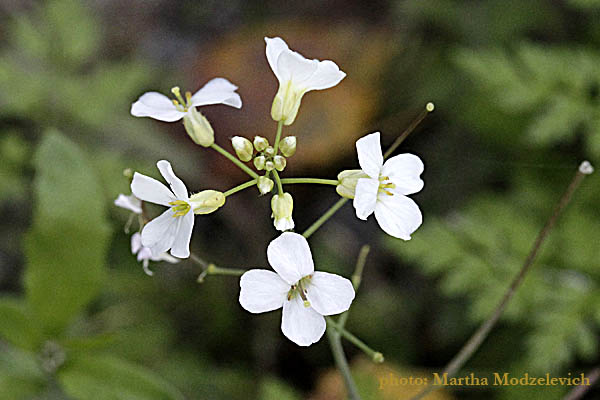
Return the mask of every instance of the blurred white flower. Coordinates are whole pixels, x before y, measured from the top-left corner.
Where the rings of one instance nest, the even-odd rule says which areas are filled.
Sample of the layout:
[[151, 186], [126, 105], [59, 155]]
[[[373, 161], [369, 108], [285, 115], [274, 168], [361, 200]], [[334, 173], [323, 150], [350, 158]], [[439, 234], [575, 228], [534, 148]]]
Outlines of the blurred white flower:
[[166, 253], [162, 253], [155, 256], [152, 253], [151, 249], [142, 245], [141, 233], [137, 232], [132, 235], [131, 240], [131, 250], [132, 254], [137, 255], [138, 262], [142, 262], [143, 267], [144, 271], [147, 275], [152, 276], [153, 272], [149, 268], [149, 261], [165, 261], [173, 264], [179, 262], [180, 260]]
[[308, 91], [327, 89], [337, 85], [346, 75], [334, 62], [329, 60], [321, 61], [315, 59], [311, 60], [307, 59], [298, 53], [289, 49], [288, 45], [280, 37], [272, 38], [265, 37], [266, 45], [266, 56], [269, 64], [279, 82], [279, 88], [272, 105], [271, 116], [276, 121], [282, 121], [286, 125], [292, 124], [296, 117], [303, 95]]
[[133, 195], [118, 194], [120, 195], [115, 199], [114, 204], [119, 207], [129, 210], [138, 215], [142, 213], [142, 201]]
[[383, 230], [391, 236], [405, 240], [409, 240], [411, 234], [422, 224], [422, 216], [418, 206], [414, 201], [406, 196], [420, 191], [425, 183], [419, 178], [424, 169], [423, 163], [418, 156], [411, 154], [401, 154], [393, 157], [384, 162], [380, 144], [380, 133], [376, 132], [359, 139], [356, 143], [360, 167], [367, 177], [357, 179], [353, 204], [358, 218], [364, 220], [374, 212], [376, 219]]
[[314, 271], [314, 264], [308, 242], [302, 235], [286, 231], [270, 243], [267, 250], [268, 259], [275, 272], [259, 269], [250, 270], [244, 273], [240, 280], [240, 291], [239, 302], [244, 309], [252, 313], [261, 313], [283, 308], [281, 328], [284, 335], [299, 346], [308, 346], [319, 341], [326, 329], [325, 316], [338, 314], [348, 310], [355, 296], [352, 284], [348, 279], [330, 273]]

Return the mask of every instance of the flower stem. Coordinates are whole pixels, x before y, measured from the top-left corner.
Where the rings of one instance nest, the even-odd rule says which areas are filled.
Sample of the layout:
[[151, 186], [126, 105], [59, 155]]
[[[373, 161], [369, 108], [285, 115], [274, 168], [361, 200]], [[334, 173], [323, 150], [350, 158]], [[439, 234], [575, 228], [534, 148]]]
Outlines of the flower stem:
[[338, 185], [340, 181], [330, 179], [310, 178], [282, 178], [281, 181], [282, 184], [315, 184], [334, 185]]
[[316, 221], [302, 234], [306, 238], [310, 237], [313, 233], [339, 210], [348, 200], [347, 198], [341, 198], [328, 210]]
[[257, 181], [257, 179], [253, 179], [253, 180], [248, 181], [233, 188], [228, 190], [229, 191], [224, 192], [224, 196], [227, 197], [233, 194], [252, 186], [256, 185]]
[[278, 123], [276, 136], [273, 148], [274, 148], [274, 154], [277, 154], [280, 141], [282, 132], [283, 122], [284, 121], [279, 121]]
[[[594, 170], [588, 162], [584, 162], [580, 166], [566, 190], [555, 207], [551, 215], [544, 226], [536, 237], [535, 241], [520, 270], [511, 283], [500, 302], [489, 317], [481, 325], [443, 370], [441, 375], [447, 373], [449, 378], [455, 376], [463, 366], [479, 348], [501, 316], [512, 298], [522, 283], [527, 273], [531, 268], [536, 257], [544, 241], [549, 235], [561, 213], [569, 203], [573, 194], [585, 176]], [[433, 385], [429, 385], [420, 393], [410, 400], [417, 400], [422, 398], [429, 393], [437, 388]]]
[[280, 196], [284, 194], [282, 183], [282, 181], [279, 176], [277, 171], [275, 170], [273, 170], [273, 175], [277, 184], [278, 192], [278, 193]]
[[257, 179], [259, 175], [226, 150], [221, 147], [214, 142], [210, 147], [212, 148], [227, 158], [245, 172], [250, 176]]
[[434, 104], [430, 102], [425, 106], [425, 108], [398, 137], [385, 153], [384, 155], [384, 159], [387, 159], [408, 136], [424, 119], [428, 114], [434, 110]]
[[[370, 248], [370, 245], [363, 245], [360, 250], [357, 260], [354, 272], [351, 279], [355, 291], [357, 291], [362, 279], [362, 274]], [[338, 319], [338, 325], [342, 328], [344, 328], [349, 315], [349, 310], [342, 313]]]
[[197, 280], [198, 283], [202, 283], [207, 275], [217, 275], [236, 276], [240, 276], [247, 271], [243, 269], [231, 268], [227, 268], [219, 267], [213, 263], [209, 263], [197, 255], [193, 253], [190, 254], [190, 259], [194, 262], [201, 266], [203, 270], [198, 277]]
[[384, 360], [383, 354], [372, 349], [362, 341], [354, 335], [343, 328], [330, 317], [325, 317], [328, 326], [334, 329], [342, 336], [364, 352], [371, 358], [373, 362], [378, 363], [382, 363]]
[[340, 337], [340, 334], [333, 328], [329, 327], [326, 329], [332, 354], [337, 367], [341, 374], [348, 392], [348, 398], [351, 400], [359, 400], [361, 399], [357, 388], [351, 373], [347, 360], [345, 356]]

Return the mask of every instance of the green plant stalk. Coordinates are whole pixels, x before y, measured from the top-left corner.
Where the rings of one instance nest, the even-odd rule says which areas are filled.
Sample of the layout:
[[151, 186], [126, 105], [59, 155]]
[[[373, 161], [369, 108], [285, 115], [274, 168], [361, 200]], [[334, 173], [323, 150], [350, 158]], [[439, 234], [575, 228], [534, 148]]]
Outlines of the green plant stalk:
[[281, 181], [282, 184], [317, 184], [332, 185], [337, 186], [340, 182], [337, 180], [328, 179], [314, 178], [282, 178]]
[[227, 158], [250, 176], [255, 179], [259, 177], [259, 175], [226, 150], [221, 147], [214, 142], [210, 147], [212, 148]]
[[227, 197], [233, 194], [243, 190], [249, 187], [256, 185], [258, 179], [254, 179], [239, 185], [225, 192], [224, 191], [224, 196]]
[[326, 330], [332, 354], [337, 367], [341, 374], [348, 392], [348, 398], [351, 400], [360, 400], [361, 398], [351, 373], [349, 365], [345, 356], [340, 337], [340, 335], [333, 327], [328, 327]]
[[273, 148], [274, 148], [274, 154], [277, 154], [282, 133], [283, 121], [279, 121], [278, 123], [276, 136]]
[[[370, 245], [363, 245], [360, 249], [355, 268], [355, 270], [351, 278], [352, 283], [355, 291], [357, 291], [360, 285], [362, 278], [362, 274], [366, 263], [367, 257], [370, 251]], [[342, 328], [344, 328], [349, 315], [349, 310], [345, 311], [347, 312], [342, 313], [338, 319], [338, 325]]]
[[284, 194], [282, 183], [282, 181], [279, 176], [278, 172], [276, 170], [272, 170], [272, 172], [276, 182], [278, 190], [278, 193], [280, 196]]
[[362, 341], [354, 335], [348, 331], [341, 327], [330, 317], [325, 317], [328, 327], [331, 327], [336, 330], [339, 334], [352, 343], [370, 357], [374, 362], [379, 363], [383, 362], [384, 360], [383, 354], [372, 349]]

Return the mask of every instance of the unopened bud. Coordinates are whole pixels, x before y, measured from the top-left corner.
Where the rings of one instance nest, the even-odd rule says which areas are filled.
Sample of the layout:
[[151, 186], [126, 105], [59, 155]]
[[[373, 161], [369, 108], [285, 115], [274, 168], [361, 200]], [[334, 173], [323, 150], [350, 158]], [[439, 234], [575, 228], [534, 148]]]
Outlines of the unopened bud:
[[268, 171], [273, 171], [271, 170], [275, 169], [275, 165], [274, 165], [273, 161], [266, 161], [265, 166], [265, 170]]
[[254, 165], [257, 170], [262, 170], [265, 168], [266, 158], [263, 156], [256, 156], [253, 161]]
[[267, 156], [273, 156], [275, 153], [274, 148], [272, 146], [268, 146], [264, 151]]
[[271, 200], [272, 216], [274, 219], [274, 225], [277, 230], [284, 231], [289, 230], [294, 228], [294, 223], [292, 219], [293, 204], [293, 200], [292, 196], [288, 193], [284, 193], [283, 195], [274, 195]]
[[214, 131], [208, 120], [203, 115], [197, 111], [195, 107], [192, 107], [183, 118], [185, 128], [188, 134], [195, 143], [205, 147], [210, 147], [214, 142]]
[[269, 145], [269, 143], [267, 139], [263, 137], [259, 136], [255, 136], [253, 143], [256, 150], [256, 151], [260, 152], [266, 149]]
[[195, 214], [208, 214], [213, 212], [225, 204], [225, 195], [221, 192], [213, 190], [205, 190], [190, 196], [189, 202]]
[[268, 193], [272, 190], [274, 186], [274, 182], [270, 179], [265, 176], [260, 176], [257, 181], [257, 185], [260, 192], [263, 195]]
[[252, 159], [253, 151], [253, 146], [251, 142], [247, 139], [240, 136], [236, 136], [231, 139], [233, 147], [238, 157], [242, 161], [247, 162]]
[[286, 157], [290, 157], [294, 155], [296, 151], [296, 145], [297, 141], [295, 136], [288, 136], [284, 138], [283, 138], [281, 142], [279, 147], [282, 154]]
[[123, 170], [123, 176], [131, 180], [133, 177], [134, 172], [131, 168], [127, 168]]
[[368, 178], [368, 175], [361, 170], [345, 170], [338, 174], [338, 179], [339, 183], [336, 187], [336, 191], [340, 196], [348, 198], [353, 199], [355, 195], [355, 190], [358, 180], [362, 178]]
[[278, 155], [273, 158], [273, 163], [276, 170], [281, 172], [282, 171], [285, 169], [287, 162], [285, 158], [282, 156]]

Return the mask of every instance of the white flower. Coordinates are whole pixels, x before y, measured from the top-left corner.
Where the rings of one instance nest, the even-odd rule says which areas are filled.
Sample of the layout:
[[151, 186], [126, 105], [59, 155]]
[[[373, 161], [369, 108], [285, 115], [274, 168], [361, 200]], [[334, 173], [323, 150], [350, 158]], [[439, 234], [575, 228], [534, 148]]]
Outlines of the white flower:
[[137, 198], [137, 197], [133, 195], [129, 195], [119, 194], [116, 200], [115, 198], [114, 204], [119, 207], [129, 210], [138, 215], [142, 213], [142, 201]]
[[355, 296], [352, 284], [349, 280], [335, 274], [314, 271], [314, 264], [307, 240], [299, 234], [287, 232], [281, 235], [270, 243], [267, 250], [267, 256], [270, 264], [276, 272], [260, 269], [249, 270], [243, 274], [240, 280], [240, 293], [239, 302], [244, 309], [252, 313], [261, 313], [283, 308], [281, 328], [284, 335], [299, 346], [308, 346], [319, 341], [326, 329], [326, 322], [323, 316], [334, 315], [348, 310]]
[[153, 255], [151, 249], [142, 245], [141, 233], [137, 232], [132, 235], [131, 240], [131, 250], [132, 254], [137, 255], [138, 262], [142, 261], [143, 268], [146, 274], [152, 276], [153, 272], [148, 267], [150, 261], [165, 261], [173, 264], [179, 262], [179, 259], [173, 257], [166, 253], [162, 253], [156, 256]]
[[391, 236], [405, 240], [409, 240], [411, 234], [422, 224], [422, 216], [418, 206], [414, 201], [406, 196], [420, 191], [425, 183], [419, 178], [424, 169], [423, 162], [414, 154], [402, 154], [395, 156], [384, 162], [380, 144], [380, 133], [376, 132], [359, 139], [356, 143], [360, 167], [367, 177], [358, 179], [356, 186], [353, 204], [355, 208], [357, 217], [365, 221], [374, 211], [376, 219], [383, 230]]
[[187, 258], [190, 254], [189, 247], [194, 221], [194, 215], [186, 186], [174, 173], [170, 163], [164, 159], [156, 163], [164, 179], [169, 183], [171, 191], [163, 184], [155, 179], [135, 172], [130, 188], [134, 195], [143, 201], [149, 202], [169, 207], [165, 212], [145, 225], [141, 233], [142, 245], [151, 249], [153, 255], [158, 255], [170, 249], [171, 255], [180, 258]]
[[329, 60], [323, 61], [307, 59], [298, 53], [289, 49], [285, 41], [278, 37], [274, 38], [265, 37], [266, 45], [266, 56], [269, 64], [279, 82], [279, 88], [272, 105], [271, 115], [274, 120], [281, 121], [286, 125], [292, 124], [296, 117], [303, 95], [308, 91], [327, 89], [337, 85], [346, 75], [334, 62]]

